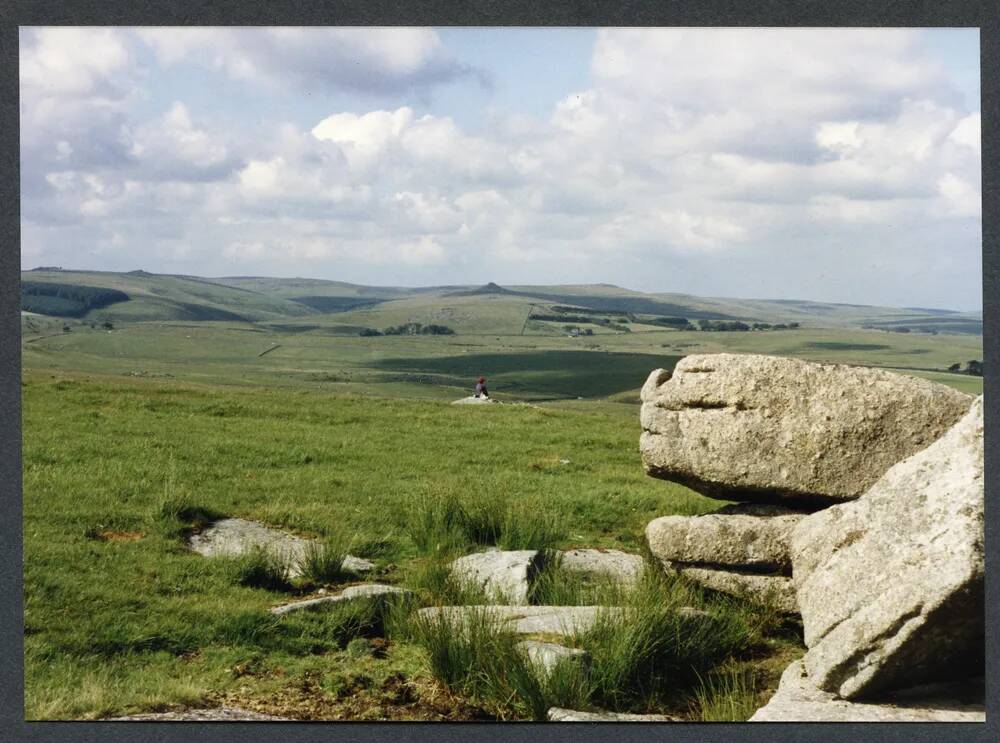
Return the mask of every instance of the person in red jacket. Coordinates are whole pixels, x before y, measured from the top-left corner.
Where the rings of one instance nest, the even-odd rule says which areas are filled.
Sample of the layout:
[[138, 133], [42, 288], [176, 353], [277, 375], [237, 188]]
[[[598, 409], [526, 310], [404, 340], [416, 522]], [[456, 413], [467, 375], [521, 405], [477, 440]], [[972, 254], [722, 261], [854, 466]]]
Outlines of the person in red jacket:
[[478, 398], [482, 397], [489, 398], [489, 394], [486, 385], [486, 381], [485, 377], [478, 377], [477, 383], [475, 389], [475, 397]]

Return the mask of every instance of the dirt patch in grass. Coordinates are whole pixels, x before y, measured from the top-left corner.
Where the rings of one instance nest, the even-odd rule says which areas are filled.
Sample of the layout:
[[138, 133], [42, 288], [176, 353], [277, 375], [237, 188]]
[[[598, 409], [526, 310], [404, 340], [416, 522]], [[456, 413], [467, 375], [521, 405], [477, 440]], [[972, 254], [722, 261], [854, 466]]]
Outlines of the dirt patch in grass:
[[143, 532], [135, 531], [99, 530], [93, 533], [93, 538], [103, 542], [131, 542], [140, 540], [146, 536]]
[[234, 706], [260, 713], [303, 720], [347, 721], [351, 720], [388, 721], [496, 721], [494, 717], [449, 692], [441, 683], [426, 677], [407, 678], [404, 673], [393, 673], [376, 684], [368, 675], [356, 674], [334, 692], [324, 688], [316, 676], [308, 676], [279, 690], [261, 696], [250, 687], [241, 687], [225, 693], [209, 695], [208, 700], [211, 704]]

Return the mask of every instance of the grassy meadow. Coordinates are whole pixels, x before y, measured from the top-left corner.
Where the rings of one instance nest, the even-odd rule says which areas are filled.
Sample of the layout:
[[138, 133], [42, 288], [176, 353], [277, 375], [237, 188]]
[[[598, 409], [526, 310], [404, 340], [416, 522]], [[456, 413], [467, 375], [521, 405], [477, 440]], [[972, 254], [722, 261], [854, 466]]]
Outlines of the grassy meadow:
[[[377, 563], [371, 579], [407, 587], [423, 607], [477, 599], [450, 581], [445, 565], [452, 558], [489, 546], [541, 549], [612, 547], [643, 553], [645, 524], [659, 515], [709, 513], [724, 504], [644, 475], [638, 452], [638, 391], [649, 372], [693, 353], [766, 353], [827, 362], [887, 367], [980, 394], [983, 378], [947, 372], [949, 365], [982, 358], [982, 337], [973, 333], [896, 333], [851, 326], [850, 322], [907, 318], [907, 311], [823, 307], [834, 323], [776, 331], [708, 332], [657, 329], [638, 310], [688, 303], [694, 313], [777, 312], [781, 306], [626, 293], [613, 287], [546, 287], [539, 296], [403, 290], [304, 280], [237, 278], [217, 283], [186, 277], [91, 273], [80, 283], [127, 292], [131, 298], [74, 319], [22, 314], [25, 625], [25, 714], [30, 719], [88, 719], [189, 705], [231, 704], [301, 719], [537, 719], [552, 705], [672, 714], [695, 720], [744, 719], [768, 696], [785, 664], [802, 652], [800, 631], [768, 608], [727, 599], [651, 569], [636, 592], [580, 583], [558, 572], [536, 586], [535, 602], [631, 606], [627, 619], [605, 618], [595, 629], [567, 641], [591, 652], [595, 669], [584, 679], [565, 669], [543, 679], [518, 652], [514, 638], [486, 620], [441, 630], [407, 618], [409, 606], [272, 616], [269, 607], [353, 580], [338, 569], [344, 550]], [[207, 559], [185, 549], [185, 535], [221, 515], [253, 519], [328, 543], [305, 577], [289, 581], [282, 568], [259, 560]], [[557, 290], [577, 300], [588, 291], [595, 302], [593, 335], [569, 336], [563, 323], [530, 319], [533, 313], [553, 311]], [[455, 335], [359, 337], [359, 328], [384, 328], [409, 322], [446, 324]], [[452, 407], [482, 373], [501, 406]], [[631, 301], [630, 332], [615, 332], [599, 321], [600, 306]], [[710, 609], [711, 619], [682, 618], [680, 605]], [[33, 280], [66, 280], [66, 272], [28, 273]], [[816, 309], [806, 304], [792, 308], [800, 317]]]

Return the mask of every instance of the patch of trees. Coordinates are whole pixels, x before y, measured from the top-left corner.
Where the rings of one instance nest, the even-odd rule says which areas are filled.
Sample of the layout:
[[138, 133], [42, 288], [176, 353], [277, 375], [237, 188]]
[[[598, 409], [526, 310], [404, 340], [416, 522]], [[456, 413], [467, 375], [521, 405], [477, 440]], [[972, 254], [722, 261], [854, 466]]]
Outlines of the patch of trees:
[[797, 322], [773, 324], [765, 323], [753, 323], [752, 325], [739, 321], [724, 321], [698, 320], [699, 330], [706, 331], [737, 331], [742, 332], [754, 330], [764, 331], [769, 330], [780, 330], [795, 329], [800, 327], [800, 323]]
[[571, 334], [580, 335], [592, 336], [594, 333], [593, 329], [591, 328], [582, 329], [577, 326], [571, 325], [564, 325], [562, 329]]
[[433, 324], [424, 325], [417, 322], [412, 322], [386, 328], [381, 331], [370, 328], [364, 328], [358, 334], [363, 337], [367, 337], [397, 335], [454, 335], [455, 331], [451, 328], [443, 325]]
[[983, 362], [980, 360], [970, 360], [966, 362], [966, 367], [963, 371], [961, 368], [961, 362], [957, 362], [948, 367], [948, 372], [959, 373], [963, 373], [975, 376], [983, 376]]
[[694, 330], [696, 329], [686, 317], [656, 317], [649, 320], [642, 321], [643, 323], [663, 326], [673, 328], [679, 330]]
[[81, 317], [92, 310], [103, 308], [115, 303], [130, 300], [129, 295], [119, 290], [60, 283], [24, 281], [21, 285], [21, 310], [48, 315], [70, 317]]

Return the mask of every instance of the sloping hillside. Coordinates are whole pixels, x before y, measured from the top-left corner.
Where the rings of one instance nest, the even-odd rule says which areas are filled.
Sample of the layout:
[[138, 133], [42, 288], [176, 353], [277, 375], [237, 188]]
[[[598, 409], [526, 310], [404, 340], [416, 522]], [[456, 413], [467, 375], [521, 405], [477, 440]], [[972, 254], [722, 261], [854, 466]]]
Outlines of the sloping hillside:
[[[247, 322], [303, 316], [315, 312], [309, 307], [283, 298], [232, 286], [227, 286], [196, 277], [153, 274], [141, 271], [125, 273], [72, 271], [22, 271], [22, 281], [37, 285], [47, 283], [119, 291], [128, 295], [128, 300], [75, 315], [90, 319], [96, 317], [122, 321], [177, 320], [187, 321], [221, 320]], [[49, 314], [70, 315], [55, 308]]]

